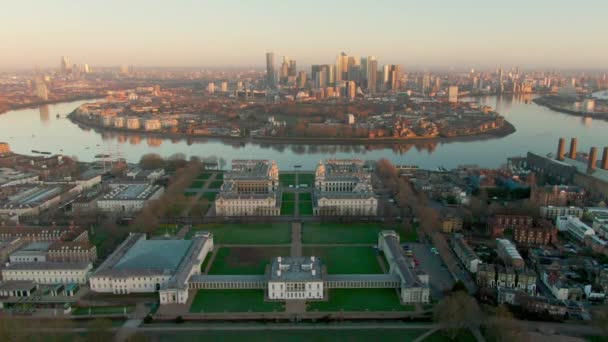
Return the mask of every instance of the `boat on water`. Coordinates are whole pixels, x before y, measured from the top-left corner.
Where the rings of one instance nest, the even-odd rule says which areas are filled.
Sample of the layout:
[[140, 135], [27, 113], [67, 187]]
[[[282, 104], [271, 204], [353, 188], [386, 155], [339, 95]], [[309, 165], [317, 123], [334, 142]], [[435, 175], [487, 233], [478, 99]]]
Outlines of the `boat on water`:
[[32, 153], [41, 154], [49, 155], [52, 153], [50, 152], [45, 151], [31, 150], [31, 151]]
[[111, 156], [108, 154], [98, 154], [94, 156], [96, 157], [94, 158], [107, 158]]

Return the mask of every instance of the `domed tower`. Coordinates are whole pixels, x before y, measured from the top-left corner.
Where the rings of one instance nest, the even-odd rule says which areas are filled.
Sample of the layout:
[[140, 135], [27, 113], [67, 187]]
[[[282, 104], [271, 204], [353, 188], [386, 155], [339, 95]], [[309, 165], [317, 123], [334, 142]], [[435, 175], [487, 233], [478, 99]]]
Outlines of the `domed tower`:
[[322, 182], [325, 180], [326, 174], [326, 169], [324, 164], [322, 160], [320, 160], [315, 173], [315, 185], [318, 189], [320, 187]]

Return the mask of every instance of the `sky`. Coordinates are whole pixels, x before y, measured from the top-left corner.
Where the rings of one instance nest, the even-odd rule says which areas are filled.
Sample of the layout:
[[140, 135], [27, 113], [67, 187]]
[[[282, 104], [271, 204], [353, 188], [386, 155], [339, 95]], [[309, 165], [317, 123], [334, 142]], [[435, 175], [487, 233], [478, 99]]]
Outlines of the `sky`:
[[608, 1], [604, 0], [372, 0], [299, 0], [176, 0], [168, 1], [146, 0], [0, 0], [0, 68], [58, 67], [61, 55], [68, 55], [74, 63], [87, 63], [92, 66], [114, 66], [127, 64], [137, 66], [191, 67], [264, 66], [266, 51], [272, 51], [296, 59], [299, 66], [314, 64], [333, 63], [340, 52], [358, 56], [375, 55], [381, 63], [401, 64], [406, 68], [455, 68], [508, 66], [595, 69], [607, 69], [608, 44], [606, 44]]

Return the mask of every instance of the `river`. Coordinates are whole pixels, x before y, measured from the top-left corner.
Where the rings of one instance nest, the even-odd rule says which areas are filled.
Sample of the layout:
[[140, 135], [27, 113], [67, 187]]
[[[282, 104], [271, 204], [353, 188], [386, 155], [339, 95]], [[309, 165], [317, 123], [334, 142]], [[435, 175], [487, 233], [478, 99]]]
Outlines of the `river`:
[[572, 116], [554, 111], [533, 103], [530, 96], [510, 96], [492, 96], [473, 99], [481, 104], [492, 106], [516, 127], [516, 132], [505, 137], [474, 141], [425, 142], [390, 146], [308, 145], [242, 143], [218, 140], [194, 141], [148, 137], [144, 135], [109, 132], [102, 133], [78, 126], [64, 117], [87, 100], [41, 106], [37, 108], [15, 110], [0, 115], [0, 141], [7, 141], [15, 153], [32, 154], [31, 150], [47, 151], [76, 157], [82, 161], [93, 161], [96, 154], [110, 154], [123, 157], [132, 162], [137, 162], [142, 155], [151, 152], [166, 156], [179, 152], [189, 156], [221, 156], [227, 160], [248, 158], [276, 160], [282, 170], [291, 169], [295, 163], [301, 165], [303, 169], [314, 169], [319, 160], [325, 158], [351, 158], [374, 159], [386, 158], [398, 164], [418, 165], [425, 168], [443, 167], [450, 168], [465, 164], [477, 164], [484, 167], [496, 167], [504, 163], [509, 156], [525, 155], [528, 150], [544, 154], [555, 151], [559, 137], [579, 137], [579, 151], [588, 151], [590, 146], [608, 146], [608, 122]]

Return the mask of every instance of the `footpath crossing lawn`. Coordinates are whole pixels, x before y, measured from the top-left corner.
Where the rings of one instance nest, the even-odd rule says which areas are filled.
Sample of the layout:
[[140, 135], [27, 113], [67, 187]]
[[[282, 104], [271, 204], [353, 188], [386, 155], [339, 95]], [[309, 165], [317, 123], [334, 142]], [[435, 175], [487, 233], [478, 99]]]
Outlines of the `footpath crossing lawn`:
[[291, 240], [291, 229], [289, 224], [285, 223], [276, 223], [274, 224], [205, 224], [197, 225], [188, 233], [187, 238], [191, 238], [196, 231], [208, 231], [214, 234], [214, 244], [288, 244]]
[[271, 312], [275, 311], [280, 312], [284, 311], [284, 304], [281, 302], [264, 302], [264, 291], [254, 289], [242, 290], [202, 290], [198, 291], [194, 300], [190, 308], [190, 312], [196, 313], [207, 312], [213, 313], [222, 312]]
[[373, 244], [377, 243], [379, 231], [387, 229], [376, 223], [304, 223], [303, 228], [302, 239], [304, 244], [321, 244], [338, 243], [342, 244], [365, 243]]
[[303, 251], [303, 255], [319, 257], [322, 263], [326, 266], [328, 274], [379, 274], [383, 273], [377, 258], [377, 253], [376, 249], [370, 246], [345, 246], [335, 247], [316, 247], [304, 246]]
[[203, 180], [195, 180], [190, 186], [190, 188], [199, 189], [203, 187], [205, 183], [205, 181]]
[[300, 216], [311, 216], [313, 213], [312, 201], [304, 201], [300, 200], [299, 205], [299, 212]]
[[308, 307], [307, 311], [415, 311], [414, 305], [401, 305], [398, 297], [394, 289], [331, 289], [329, 292], [329, 301], [311, 301], [307, 303]]
[[218, 251], [209, 271], [209, 275], [259, 275], [264, 274], [266, 266], [271, 263], [273, 257], [288, 255], [290, 251], [288, 247], [221, 247]]
[[217, 193], [213, 192], [204, 192], [201, 197], [201, 199], [206, 199], [210, 202], [213, 202], [215, 200]]
[[[278, 341], [301, 342], [365, 342], [381, 340], [388, 341], [413, 341], [428, 331], [427, 329], [416, 329], [400, 328], [382, 329], [381, 325], [376, 329], [324, 329], [322, 325], [317, 329], [290, 329], [280, 330], [276, 329], [260, 330], [251, 330], [246, 332], [246, 336], [247, 342], [259, 342]], [[183, 342], [198, 341], [243, 342], [243, 331], [219, 330], [202, 330], [200, 331], [177, 331], [169, 333], [159, 332], [154, 332], [154, 337], [160, 341]]]
[[218, 189], [222, 186], [223, 182], [222, 180], [218, 180], [211, 182], [208, 187], [210, 189]]
[[213, 173], [209, 172], [204, 172], [200, 174], [197, 178], [199, 180], [206, 180], [210, 178]]

